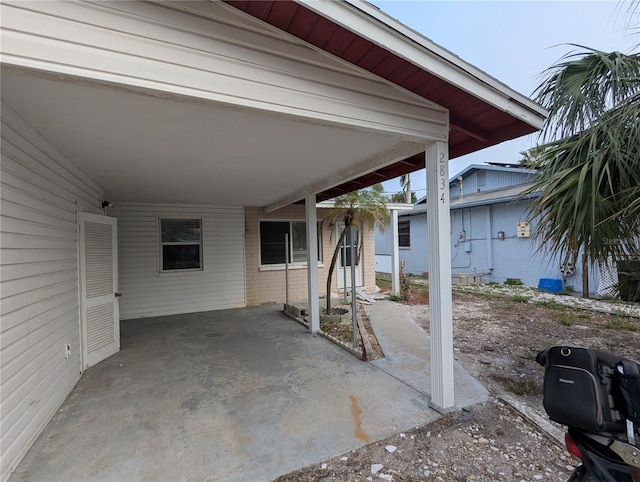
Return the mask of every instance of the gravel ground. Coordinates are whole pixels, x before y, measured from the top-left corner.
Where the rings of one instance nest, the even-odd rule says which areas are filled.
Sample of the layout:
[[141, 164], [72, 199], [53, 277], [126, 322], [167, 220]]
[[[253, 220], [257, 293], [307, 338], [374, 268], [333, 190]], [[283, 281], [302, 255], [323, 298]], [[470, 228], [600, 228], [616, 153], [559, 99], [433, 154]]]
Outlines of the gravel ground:
[[[277, 482], [298, 482], [331, 480], [346, 481], [371, 481], [384, 480], [407, 481], [566, 481], [577, 462], [560, 444], [544, 430], [529, 422], [529, 417], [545, 419], [541, 395], [543, 369], [532, 360], [537, 352], [556, 344], [569, 344], [613, 351], [636, 360], [640, 360], [640, 319], [625, 314], [640, 316], [639, 305], [580, 300], [573, 297], [547, 294], [523, 287], [484, 286], [480, 287], [467, 286], [454, 292], [454, 347], [456, 359], [490, 391], [492, 397], [489, 402], [464, 411], [451, 413], [435, 422], [280, 477]], [[404, 305], [411, 317], [428, 331], [428, 305], [423, 304], [425, 298], [424, 287], [413, 287], [415, 302]], [[518, 411], [502, 401], [502, 397], [517, 401]], [[562, 427], [552, 424], [550, 430], [560, 431]]]

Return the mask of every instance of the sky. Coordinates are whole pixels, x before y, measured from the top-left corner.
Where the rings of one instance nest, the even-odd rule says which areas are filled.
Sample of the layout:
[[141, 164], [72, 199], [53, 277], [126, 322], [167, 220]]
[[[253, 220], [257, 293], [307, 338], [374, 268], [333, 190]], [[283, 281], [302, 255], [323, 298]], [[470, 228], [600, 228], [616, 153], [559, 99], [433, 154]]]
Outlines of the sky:
[[[520, 93], [531, 97], [541, 79], [541, 73], [577, 47], [566, 44], [577, 44], [605, 51], [631, 52], [640, 42], [640, 29], [630, 31], [627, 27], [629, 20], [628, 9], [632, 2], [606, 1], [536, 1], [522, 0], [500, 1], [483, 1], [369, 0], [376, 6], [389, 15]], [[487, 162], [513, 163], [521, 157], [520, 153], [534, 146], [538, 136], [533, 134], [451, 160], [449, 166], [451, 178], [469, 165]], [[411, 174], [411, 186], [419, 198], [425, 195], [426, 176], [423, 169]], [[396, 192], [401, 189], [398, 181], [388, 181], [383, 184], [387, 192]], [[637, 14], [634, 23], [640, 24]]]

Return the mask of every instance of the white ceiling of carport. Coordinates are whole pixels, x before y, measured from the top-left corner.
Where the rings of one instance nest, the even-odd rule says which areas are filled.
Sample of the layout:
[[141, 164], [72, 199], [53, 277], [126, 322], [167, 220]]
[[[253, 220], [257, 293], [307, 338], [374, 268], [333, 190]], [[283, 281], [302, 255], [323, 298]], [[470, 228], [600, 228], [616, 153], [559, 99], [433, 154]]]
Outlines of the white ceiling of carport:
[[109, 199], [118, 202], [149, 202], [265, 206], [341, 170], [345, 166], [362, 161], [399, 143], [394, 137], [265, 115], [255, 112], [222, 107], [211, 103], [205, 105], [186, 98], [162, 98], [95, 85], [54, 80], [40, 76], [26, 75], [23, 70], [2, 69], [2, 98], [59, 150], [105, 190]]

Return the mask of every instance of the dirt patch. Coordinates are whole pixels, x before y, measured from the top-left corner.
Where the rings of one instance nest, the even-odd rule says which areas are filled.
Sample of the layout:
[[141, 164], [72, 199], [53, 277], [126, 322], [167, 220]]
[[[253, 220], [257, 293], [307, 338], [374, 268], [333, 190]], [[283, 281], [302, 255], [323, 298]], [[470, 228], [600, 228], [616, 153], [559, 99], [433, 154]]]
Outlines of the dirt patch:
[[384, 480], [407, 481], [531, 481], [540, 480], [557, 481], [566, 480], [573, 468], [571, 456], [533, 429], [507, 406], [499, 402], [488, 402], [469, 411], [452, 413], [430, 424], [327, 460], [321, 463], [278, 478], [276, 482], [306, 482], [330, 480], [349, 481]]
[[[488, 402], [465, 411], [452, 413], [435, 422], [325, 461], [279, 478], [279, 482], [392, 480], [401, 481], [565, 481], [578, 461], [520, 415], [496, 398], [505, 392], [523, 404], [529, 413], [536, 413], [545, 418], [541, 394], [543, 369], [534, 362], [536, 353], [553, 345], [566, 344], [591, 347], [640, 360], [640, 319], [616, 314], [606, 314], [572, 308], [550, 301], [535, 301], [522, 294], [500, 296], [464, 293], [455, 291], [453, 299], [454, 347], [455, 358], [495, 396]], [[404, 305], [411, 317], [425, 329], [429, 329], [428, 304], [416, 304], [416, 295], [424, 295], [425, 287], [412, 285], [412, 303]]]
[[[491, 389], [498, 391], [505, 390], [522, 397], [534, 407], [541, 409], [542, 380], [543, 369], [535, 363], [535, 354], [551, 346], [562, 344], [588, 347], [618, 354], [640, 361], [640, 319], [576, 309], [550, 301], [528, 302], [523, 295], [515, 295], [509, 298], [463, 293], [454, 293], [454, 348], [456, 358], [470, 373]], [[419, 306], [407, 306], [410, 316], [428, 331], [429, 327], [428, 313]]]
[[[321, 315], [320, 328], [323, 332], [348, 345], [352, 344], [353, 330], [350, 305], [342, 305], [332, 309], [332, 315]], [[370, 361], [385, 357], [377, 339], [369, 319], [361, 305], [359, 303], [357, 314], [359, 320], [358, 335], [358, 351], [363, 354], [363, 359]], [[364, 327], [364, 333], [362, 333], [362, 327]]]

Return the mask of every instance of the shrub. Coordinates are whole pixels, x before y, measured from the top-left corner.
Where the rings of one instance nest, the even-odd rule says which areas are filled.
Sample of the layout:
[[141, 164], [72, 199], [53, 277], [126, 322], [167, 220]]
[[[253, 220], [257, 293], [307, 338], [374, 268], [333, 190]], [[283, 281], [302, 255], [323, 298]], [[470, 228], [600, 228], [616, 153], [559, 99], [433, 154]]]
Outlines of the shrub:
[[505, 285], [514, 286], [518, 286], [523, 285], [523, 283], [520, 279], [516, 278], [507, 278], [504, 282]]

